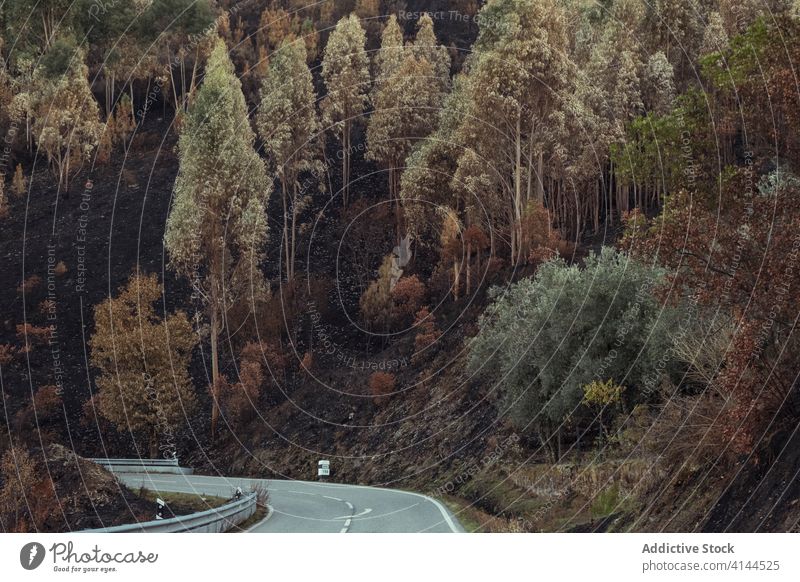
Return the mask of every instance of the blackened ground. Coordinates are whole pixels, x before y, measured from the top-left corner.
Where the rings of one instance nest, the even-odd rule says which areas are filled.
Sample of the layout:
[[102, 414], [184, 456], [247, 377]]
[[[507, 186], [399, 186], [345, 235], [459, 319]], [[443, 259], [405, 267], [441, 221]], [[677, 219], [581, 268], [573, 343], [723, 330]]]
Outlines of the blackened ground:
[[689, 479], [670, 481], [671, 492], [651, 510], [653, 523], [663, 523], [670, 508], [675, 509], [675, 515], [671, 516], [667, 531], [686, 531], [686, 529], [707, 532], [727, 531], [732, 532], [782, 532], [797, 531], [800, 524], [800, 431], [795, 428], [776, 436], [759, 457], [742, 458], [739, 463], [726, 470], [707, 473], [710, 468], [705, 467]]
[[56, 495], [50, 504], [51, 511], [43, 529], [49, 532], [73, 531], [118, 525], [153, 519], [155, 506], [126, 488], [110, 473], [98, 465], [75, 455], [75, 453], [60, 445], [50, 445], [42, 451], [34, 451], [32, 456], [44, 466], [54, 485]]
[[[294, 345], [286, 346], [290, 368], [286, 382], [272, 388], [258, 412], [265, 416], [248, 423], [244, 436], [225, 431], [213, 447], [208, 437], [208, 372], [200, 349], [190, 368], [201, 410], [178, 435], [179, 457], [224, 471], [254, 467], [246, 452], [272, 450], [279, 456], [269, 467], [276, 474], [303, 473], [320, 451], [349, 458], [341, 474], [359, 481], [402, 478], [410, 467], [430, 465], [426, 479], [437, 473], [453, 449], [459, 456], [480, 445], [469, 435], [479, 435], [492, 428], [493, 408], [475, 394], [475, 388], [454, 376], [446, 389], [437, 370], [448, 367], [462, 348], [463, 326], [475, 321], [485, 301], [483, 289], [465, 314], [462, 307], [446, 301], [437, 313], [442, 328], [453, 322], [436, 354], [412, 362], [414, 331], [399, 335], [389, 342], [372, 339], [357, 329], [358, 298], [393, 245], [393, 213], [387, 213], [383, 225], [372, 219], [373, 205], [385, 206], [385, 175], [356, 155], [353, 176], [352, 197], [365, 211], [348, 232], [340, 219], [339, 200], [325, 210], [315, 229], [304, 231], [297, 263], [303, 277], [325, 278], [329, 283], [320, 308], [338, 346], [334, 355], [317, 348], [306, 316]], [[13, 431], [16, 413], [30, 404], [33, 393], [43, 386], [61, 384], [65, 413], [60, 420], [40, 419], [38, 426], [26, 425], [24, 437], [36, 444], [39, 431], [53, 435], [53, 441], [71, 444], [83, 456], [146, 456], [146, 449], [127, 434], [115, 430], [85, 406], [94, 390], [94, 371], [88, 365], [88, 341], [93, 331], [93, 308], [122, 287], [135, 269], [157, 273], [164, 284], [166, 310], [181, 308], [193, 313], [188, 286], [167, 269], [162, 239], [177, 169], [174, 138], [167, 121], [152, 117], [136, 137], [128, 153], [117, 152], [111, 165], [84, 170], [73, 180], [68, 193], [59, 195], [51, 173], [38, 161], [29, 196], [11, 199], [11, 213], [0, 233], [0, 306], [3, 315], [0, 343], [22, 347], [16, 326], [25, 323], [38, 327], [53, 326], [49, 345], [32, 344], [30, 354], [20, 353], [3, 370], [3, 415]], [[398, 386], [405, 390], [380, 408], [366, 395], [369, 376], [388, 362], [395, 362]], [[278, 295], [280, 243], [278, 224], [274, 222], [264, 269]], [[330, 193], [316, 194], [305, 220], [310, 223], [329, 201]], [[313, 377], [300, 368], [300, 361], [307, 350], [314, 354]], [[377, 227], [346, 251], [353, 231]], [[222, 371], [235, 378], [231, 354], [224, 353]], [[280, 194], [273, 194], [269, 216], [279, 216]], [[36, 275], [42, 282], [22, 292], [22, 283]], [[391, 456], [374, 471], [369, 469], [375, 456]], [[39, 307], [46, 298], [55, 300], [55, 312]], [[51, 265], [64, 262], [66, 273], [55, 275]], [[333, 169], [332, 181], [339, 183], [338, 167]], [[346, 354], [348, 361], [337, 359], [337, 354]], [[442, 396], [431, 399], [434, 390]]]
[[797, 532], [800, 525], [800, 432], [796, 427], [792, 433], [781, 435], [773, 445], [776, 455], [742, 467], [728, 488], [721, 493], [718, 501], [714, 503], [703, 526], [703, 531], [738, 531]]
[[[460, 468], [482, 460], [497, 441], [504, 441], [512, 432], [499, 415], [496, 390], [470, 379], [465, 372], [464, 340], [475, 332], [474, 324], [485, 305], [485, 286], [467, 301], [443, 301], [435, 313], [444, 335], [434, 351], [414, 359], [414, 331], [396, 335], [391, 341], [368, 340], [352, 320], [365, 281], [373, 280], [382, 257], [391, 251], [391, 213], [380, 221], [371, 216], [355, 226], [367, 235], [344, 251], [354, 234], [344, 229], [337, 201], [335, 210], [326, 212], [314, 231], [304, 231], [297, 263], [302, 275], [331, 282], [319, 307], [334, 341], [333, 349], [321, 348], [307, 317], [301, 319], [294, 344], [286, 345], [290, 368], [285, 382], [271, 387], [253, 420], [223, 430], [213, 445], [208, 438], [207, 370], [200, 350], [190, 369], [201, 411], [178, 436], [181, 460], [209, 473], [313, 479], [318, 458], [331, 458], [335, 481], [392, 486], [434, 492], [458, 476]], [[84, 172], [73, 182], [68, 196], [58, 196], [52, 177], [39, 163], [29, 196], [11, 200], [11, 216], [3, 221], [0, 236], [1, 309], [0, 344], [20, 345], [16, 325], [55, 326], [50, 345], [35, 346], [30, 354], [20, 354], [2, 370], [3, 408], [0, 423], [10, 422], [38, 387], [57, 383], [57, 364], [63, 369], [65, 420], [32, 430], [46, 430], [84, 456], [146, 456], [141, 446], [100, 420], [83, 418], [83, 407], [93, 390], [94, 375], [87, 365], [87, 342], [93, 329], [92, 309], [126, 282], [134, 268], [157, 273], [165, 286], [166, 309], [184, 308], [193, 313], [188, 286], [165, 267], [163, 235], [177, 168], [173, 135], [166, 121], [150, 120], [126, 156], [119, 152], [112, 164]], [[744, 466], [737, 475], [723, 475], [722, 487], [704, 486], [705, 495], [686, 504], [671, 530], [784, 530], [797, 524], [797, 439], [760, 464]], [[77, 461], [65, 450], [49, 456], [60, 499], [72, 500], [74, 508], [48, 525], [54, 530], [96, 527], [152, 517], [152, 505], [119, 488], [96, 468]], [[371, 206], [386, 201], [385, 177], [357, 155], [354, 170], [353, 199]], [[676, 517], [680, 499], [690, 492], [688, 481], [677, 485], [672, 498], [662, 496], [641, 527], [655, 530]], [[368, 396], [369, 376], [379, 369], [395, 373], [398, 392], [380, 403]], [[274, 220], [265, 271], [278, 292], [279, 231]], [[421, 250], [411, 267], [433, 290], [432, 267]], [[57, 318], [51, 320], [38, 307], [49, 296], [51, 283]], [[48, 281], [48, 257], [67, 266], [67, 272]], [[329, 193], [316, 195], [306, 220], [325, 207]], [[615, 520], [601, 519], [577, 529], [606, 529]], [[34, 274], [43, 282], [24, 293], [17, 289]], [[235, 378], [230, 353], [223, 356], [224, 371]], [[270, 217], [280, 216], [278, 192], [271, 202]], [[299, 365], [307, 351], [313, 356], [309, 372]], [[489, 509], [483, 492], [468, 500]], [[442, 295], [431, 294], [430, 303], [437, 304]], [[340, 182], [336, 167], [331, 179]]]
[[[109, 434], [91, 434], [94, 426], [81, 427], [81, 408], [92, 392], [92, 379], [87, 369], [87, 342], [93, 329], [93, 307], [117, 291], [127, 280], [137, 265], [142, 271], [158, 273], [165, 281], [167, 310], [185, 304], [186, 287], [164, 271], [162, 238], [177, 167], [172, 138], [163, 143], [160, 136], [167, 134], [164, 122], [137, 136], [130, 154], [118, 153], [113, 164], [81, 172], [73, 181], [68, 192], [58, 195], [55, 183], [41, 160], [37, 161], [29, 195], [11, 201], [11, 215], [3, 222], [0, 240], [0, 271], [4, 276], [0, 288], [0, 308], [2, 312], [1, 344], [22, 345], [15, 326], [25, 323], [38, 327], [53, 326], [48, 345], [33, 344], [30, 354], [18, 354], [3, 371], [6, 414], [10, 415], [30, 402], [32, 392], [44, 385], [62, 385], [67, 417], [59, 428], [63, 438], [75, 443], [81, 451], [102, 455], [104, 446], [114, 449], [126, 446]], [[66, 272], [60, 276], [48, 271], [48, 260], [66, 265]], [[40, 277], [41, 283], [23, 294], [20, 285], [33, 276]], [[55, 311], [42, 310], [41, 303], [47, 299], [55, 301]]]

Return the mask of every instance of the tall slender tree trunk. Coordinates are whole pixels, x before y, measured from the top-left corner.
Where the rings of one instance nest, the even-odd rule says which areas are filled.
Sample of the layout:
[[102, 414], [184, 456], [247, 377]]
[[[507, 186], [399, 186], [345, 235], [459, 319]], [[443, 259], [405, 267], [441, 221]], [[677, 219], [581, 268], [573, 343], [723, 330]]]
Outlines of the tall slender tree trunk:
[[181, 98], [185, 108], [186, 108], [187, 104], [186, 75], [185, 64], [185, 55], [181, 54], [180, 65], [181, 89]]
[[599, 231], [599, 219], [600, 197], [600, 185], [598, 181], [595, 181], [594, 211], [593, 224], [594, 229], [595, 233]]
[[189, 92], [190, 98], [194, 92], [196, 81], [197, 73], [199, 58], [199, 44], [195, 51], [195, 56], [189, 87]]
[[28, 111], [26, 111], [25, 117], [26, 131], [26, 135], [27, 151], [30, 152], [32, 151], [32, 146], [33, 142], [31, 122], [31, 117]]
[[110, 74], [107, 68], [105, 71], [105, 109], [107, 121], [111, 115], [111, 96]]
[[285, 270], [287, 281], [291, 281], [290, 266], [289, 230], [287, 196], [288, 198], [287, 186], [285, 178], [281, 178], [281, 183], [283, 211], [283, 236], [284, 258], [286, 262]]
[[218, 351], [219, 317], [218, 313], [216, 291], [212, 291], [211, 306], [211, 335], [210, 339], [211, 347], [212, 371], [212, 385], [211, 389], [212, 397], [211, 434], [212, 442], [216, 436], [218, 420], [220, 415], [219, 398], [219, 362]]
[[350, 121], [346, 120], [343, 127], [342, 142], [343, 151], [342, 154], [342, 189], [343, 205], [346, 209], [348, 203], [349, 195], [349, 176], [350, 166], [349, 162], [350, 150], [350, 136], [351, 130], [350, 125]]
[[169, 65], [168, 67], [170, 76], [170, 84], [172, 91], [174, 103], [174, 111], [177, 116], [180, 107], [182, 110], [182, 106], [179, 102], [177, 91], [177, 87], [173, 70], [172, 59], [170, 51], [167, 45], [167, 58]]
[[562, 457], [562, 425], [560, 422], [557, 429], [557, 439], [556, 437], [557, 443], [557, 461], [560, 462]]
[[294, 194], [292, 205], [291, 232], [291, 240], [290, 259], [288, 264], [289, 270], [289, 276], [290, 280], [294, 280], [294, 271], [296, 252], [296, 233], [297, 211], [297, 183], [295, 179], [293, 188]]
[[539, 177], [537, 180], [536, 193], [536, 199], [540, 204], [544, 204], [543, 172], [544, 172], [543, 156], [543, 152], [541, 150], [537, 156], [537, 170]]
[[55, 17], [52, 9], [48, 8], [42, 14], [42, 20], [44, 39], [45, 47], [44, 45], [45, 52], [51, 48], [54, 32], [56, 28]]
[[465, 293], [468, 297], [471, 292], [471, 240], [467, 242], [465, 265], [466, 269], [466, 286]]
[[399, 194], [400, 192], [400, 180], [401, 174], [400, 170], [396, 168], [394, 171], [394, 184], [395, 206], [397, 229], [397, 237], [398, 245], [401, 244], [404, 234], [404, 216], [402, 210], [402, 202]]
[[510, 234], [511, 260], [511, 264], [514, 265], [516, 259], [518, 242], [517, 239], [517, 224], [514, 218], [513, 213], [511, 213], [510, 218]]
[[59, 154], [59, 190], [63, 186], [64, 193], [68, 194], [69, 186], [70, 162], [70, 150], [67, 148], [65, 152]]
[[453, 260], [453, 290], [454, 300], [459, 300], [460, 284], [460, 274], [461, 272], [460, 263], [455, 257]]
[[[543, 178], [539, 175], [534, 176], [533, 161], [535, 125], [535, 121], [532, 116], [529, 131], [526, 160], [527, 171], [526, 180], [526, 203], [529, 202], [534, 195], [538, 195], [538, 184]], [[537, 185], [534, 191], [534, 177]]]
[[[331, 171], [330, 165], [328, 162], [328, 158], [325, 152], [327, 150], [323, 149], [323, 157], [325, 158], [324, 167], [326, 175], [328, 186], [328, 192], [329, 196], [334, 197], [334, 192], [332, 184]], [[346, 209], [346, 201], [343, 197], [343, 205]]]
[[155, 424], [151, 425], [149, 443], [149, 455], [150, 459], [154, 459], [158, 458], [158, 433]]
[[395, 215], [396, 237], [398, 245], [402, 240], [402, 216], [400, 202], [398, 194], [399, 173], [398, 168], [399, 162], [393, 159], [388, 162], [388, 178], [389, 198], [391, 206], [394, 210]]
[[54, 164], [58, 175], [58, 189], [59, 193], [62, 189], [64, 180], [64, 162], [60, 154], [57, 154], [57, 156], [51, 164]]
[[515, 133], [516, 133], [515, 148], [514, 202], [515, 224], [518, 233], [517, 252], [517, 256], [512, 259], [513, 264], [516, 265], [520, 262], [522, 247], [522, 116], [520, 110], [517, 114]]
[[609, 173], [609, 180], [607, 190], [607, 214], [606, 218], [607, 224], [614, 224], [613, 209], [613, 196], [612, 192], [614, 192], [616, 188], [616, 179], [614, 173], [614, 165], [611, 161]]
[[[478, 248], [476, 254], [476, 265], [475, 269], [478, 276], [482, 278], [481, 263], [482, 265], [481, 261], [482, 249]], [[478, 286], [480, 286], [479, 284], [478, 282]]]

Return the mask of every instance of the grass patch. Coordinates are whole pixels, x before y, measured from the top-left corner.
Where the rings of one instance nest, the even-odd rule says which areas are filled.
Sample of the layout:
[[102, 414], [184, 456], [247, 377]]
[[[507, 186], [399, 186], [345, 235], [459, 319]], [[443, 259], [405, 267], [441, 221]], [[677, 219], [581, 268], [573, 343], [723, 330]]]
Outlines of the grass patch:
[[240, 524], [229, 529], [224, 533], [241, 533], [263, 520], [267, 516], [268, 512], [267, 508], [258, 505], [255, 513], [249, 518]]
[[450, 496], [442, 496], [444, 501], [450, 506], [470, 532], [518, 532], [591, 531], [597, 527], [606, 530], [624, 525], [624, 515], [635, 511], [638, 502], [636, 496], [631, 494], [647, 474], [647, 463], [640, 460], [628, 461], [611, 460], [601, 463], [563, 463], [555, 465], [542, 463], [511, 472], [498, 467], [479, 472], [469, 479]]
[[535, 513], [542, 505], [542, 500], [534, 498], [524, 489], [515, 485], [509, 480], [500, 475], [477, 475], [458, 491], [458, 495], [473, 500], [482, 509], [491, 514], [508, 518], [514, 516]]
[[618, 484], [614, 484], [597, 494], [591, 506], [591, 515], [594, 517], [603, 517], [609, 515], [615, 511], [619, 511], [620, 494]]
[[513, 531], [508, 520], [487, 513], [468, 501], [462, 498], [451, 496], [444, 496], [439, 499], [451, 510], [463, 527], [466, 533], [504, 533]]
[[137, 494], [142, 498], [152, 503], [155, 511], [155, 502], [158, 497], [167, 503], [167, 510], [164, 517], [170, 517], [184, 515], [204, 511], [222, 506], [231, 501], [225, 498], [214, 496], [191, 493], [161, 492], [142, 487], [137, 490]]

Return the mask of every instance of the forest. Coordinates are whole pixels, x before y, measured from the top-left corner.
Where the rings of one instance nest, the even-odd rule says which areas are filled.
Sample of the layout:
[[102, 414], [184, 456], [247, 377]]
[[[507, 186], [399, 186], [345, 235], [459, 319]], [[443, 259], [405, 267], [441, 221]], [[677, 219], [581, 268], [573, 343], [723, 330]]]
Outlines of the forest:
[[80, 479], [76, 457], [176, 457], [195, 469], [230, 475], [310, 479], [318, 458], [331, 458], [337, 480], [426, 492], [444, 501], [470, 531], [797, 531], [800, 524], [800, 368], [798, 331], [800, 275], [800, 4], [792, 0], [325, 0], [17, 0], [0, 5], [0, 306], [0, 531], [62, 531], [74, 528], [81, 509], [100, 506], [106, 514], [125, 511], [104, 482], [101, 495]]

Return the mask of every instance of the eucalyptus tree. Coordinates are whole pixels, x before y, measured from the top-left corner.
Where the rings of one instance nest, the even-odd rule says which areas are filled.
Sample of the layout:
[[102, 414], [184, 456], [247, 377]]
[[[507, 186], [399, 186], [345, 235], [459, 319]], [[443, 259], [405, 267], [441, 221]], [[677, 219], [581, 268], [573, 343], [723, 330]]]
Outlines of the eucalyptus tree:
[[302, 172], [313, 172], [318, 178], [321, 173], [321, 150], [319, 143], [320, 124], [316, 110], [316, 96], [311, 72], [306, 63], [306, 50], [303, 42], [287, 41], [272, 56], [261, 87], [261, 99], [256, 119], [257, 126], [271, 170], [279, 180], [283, 205], [283, 242], [286, 278], [290, 281], [294, 279], [294, 270], [299, 216], [310, 200], [310, 182], [301, 184]]
[[341, 146], [342, 174], [342, 195], [344, 207], [348, 204], [352, 151], [351, 137], [354, 126], [366, 109], [370, 83], [369, 60], [365, 50], [366, 40], [365, 32], [356, 16], [350, 15], [340, 20], [327, 42], [322, 63], [322, 75], [328, 93], [322, 104], [325, 125], [332, 124], [337, 138]]
[[501, 200], [505, 208], [504, 217], [508, 227], [512, 263], [516, 264], [525, 259], [520, 251], [521, 233], [523, 213], [529, 199], [534, 198], [542, 204], [544, 196], [544, 151], [552, 141], [552, 115], [557, 112], [566, 78], [568, 41], [563, 7], [551, 0], [499, 0], [486, 4], [481, 13], [483, 21], [493, 24], [482, 29], [477, 40], [475, 57], [470, 66], [470, 110], [461, 128], [461, 140], [471, 146], [460, 158], [456, 179], [486, 197]]
[[407, 157], [417, 142], [429, 135], [441, 105], [439, 92], [431, 80], [434, 75], [432, 66], [426, 59], [419, 59], [409, 52], [398, 70], [382, 82], [373, 98], [373, 110], [367, 129], [367, 158], [376, 162], [388, 172], [388, 198], [395, 206], [397, 219], [398, 239], [402, 236], [401, 213], [399, 194], [401, 178]]
[[398, 70], [404, 60], [406, 47], [405, 46], [403, 34], [396, 17], [393, 13], [389, 19], [381, 35], [381, 41], [380, 48], [374, 58], [374, 69], [375, 81], [373, 91], [377, 91], [380, 87], [382, 83], [386, 80]]
[[434, 29], [434, 21], [426, 12], [420, 19], [417, 25], [418, 29], [412, 48], [418, 58], [427, 60], [432, 66], [435, 78], [430, 81], [439, 87], [443, 95], [449, 91], [451, 84], [450, 76], [451, 58], [447, 48], [438, 43]]
[[178, 144], [179, 169], [174, 188], [173, 204], [166, 224], [165, 243], [171, 267], [190, 280], [195, 292], [203, 301], [210, 326], [212, 376], [211, 393], [213, 402], [211, 432], [214, 437], [219, 416], [219, 392], [221, 385], [219, 358], [219, 338], [226, 326], [226, 316], [231, 307], [260, 288], [262, 278], [259, 268], [267, 235], [266, 209], [271, 188], [264, 162], [254, 149], [255, 135], [251, 127], [241, 85], [235, 73], [224, 42], [220, 39], [216, 43], [208, 60], [204, 80], [187, 113]]

